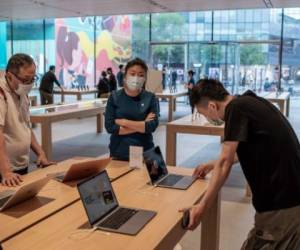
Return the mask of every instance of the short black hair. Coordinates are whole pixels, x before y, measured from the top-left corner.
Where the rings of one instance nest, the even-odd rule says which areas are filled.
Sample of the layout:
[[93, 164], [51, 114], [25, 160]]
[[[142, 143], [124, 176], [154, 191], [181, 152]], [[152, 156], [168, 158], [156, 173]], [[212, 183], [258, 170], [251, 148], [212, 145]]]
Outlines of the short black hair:
[[120, 64], [119, 67], [120, 71], [124, 66], [123, 64]]
[[106, 71], [102, 71], [101, 74], [102, 77], [106, 77], [107, 75]]
[[137, 65], [143, 68], [146, 74], [148, 71], [148, 67], [146, 63], [141, 59], [140, 58], [136, 58], [132, 60], [127, 63], [125, 69], [125, 76], [127, 73], [128, 69], [132, 67]]
[[54, 65], [50, 65], [52, 66], [49, 66], [49, 70], [51, 71], [55, 70], [55, 66]]
[[194, 87], [193, 87], [190, 100], [191, 100], [191, 105], [194, 106], [200, 104], [204, 105], [203, 104], [207, 105], [208, 101], [212, 100], [215, 101], [224, 101], [225, 99], [229, 94], [229, 92], [228, 92], [220, 81], [215, 79], [200, 79]]
[[108, 67], [107, 70], [108, 71], [112, 72], [112, 68], [110, 67]]
[[6, 72], [11, 72], [17, 74], [19, 73], [20, 68], [26, 66], [30, 66], [33, 64], [35, 65], [34, 61], [29, 55], [21, 53], [18, 53], [14, 55], [9, 58], [6, 69]]

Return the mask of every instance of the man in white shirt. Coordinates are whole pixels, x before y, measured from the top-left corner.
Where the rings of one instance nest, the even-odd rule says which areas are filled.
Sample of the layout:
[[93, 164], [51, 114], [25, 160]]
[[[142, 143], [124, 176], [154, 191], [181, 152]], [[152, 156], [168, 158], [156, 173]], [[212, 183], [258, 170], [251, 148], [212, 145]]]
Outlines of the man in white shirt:
[[32, 58], [25, 54], [15, 54], [9, 59], [6, 70], [5, 76], [0, 78], [0, 167], [1, 181], [3, 185], [12, 186], [19, 185], [22, 180], [21, 174], [26, 174], [28, 169], [30, 148], [34, 151], [37, 156], [37, 163], [38, 167], [45, 167], [54, 163], [48, 161], [43, 150], [36, 140], [35, 136], [30, 127], [30, 119], [28, 94], [32, 87], [35, 77], [36, 66]]

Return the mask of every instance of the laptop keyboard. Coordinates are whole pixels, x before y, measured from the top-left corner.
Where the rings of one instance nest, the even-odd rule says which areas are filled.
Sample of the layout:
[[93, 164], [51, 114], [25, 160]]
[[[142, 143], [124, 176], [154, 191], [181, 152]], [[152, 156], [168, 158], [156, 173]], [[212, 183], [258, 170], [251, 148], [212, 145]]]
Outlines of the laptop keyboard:
[[170, 174], [167, 177], [158, 183], [161, 185], [170, 186], [174, 186], [179, 180], [183, 178], [184, 177], [180, 175]]
[[1, 207], [12, 197], [10, 196], [2, 198], [0, 200], [0, 207]]
[[65, 174], [61, 174], [63, 175], [59, 175], [55, 176], [56, 179], [62, 181], [64, 180]]
[[137, 210], [124, 208], [119, 208], [119, 209], [106, 219], [98, 225], [101, 227], [109, 228], [117, 230], [118, 229], [133, 216], [138, 212]]

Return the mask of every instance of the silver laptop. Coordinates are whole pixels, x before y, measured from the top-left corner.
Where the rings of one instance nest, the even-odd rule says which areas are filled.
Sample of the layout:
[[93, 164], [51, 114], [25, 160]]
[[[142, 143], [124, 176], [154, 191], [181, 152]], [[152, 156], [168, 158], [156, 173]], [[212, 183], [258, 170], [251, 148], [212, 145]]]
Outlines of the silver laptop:
[[0, 193], [0, 211], [2, 211], [18, 204], [22, 202], [32, 198], [37, 195], [42, 188], [46, 185], [49, 180], [49, 177], [45, 177], [43, 178], [38, 180], [27, 184], [22, 185], [19, 189], [15, 190], [7, 190]]
[[165, 187], [178, 189], [182, 189], [184, 190], [191, 186], [192, 184], [196, 179], [195, 177], [175, 174], [169, 174], [168, 171], [167, 167], [163, 158], [160, 148], [157, 146], [143, 153], [144, 161], [146, 165], [147, 171], [149, 175], [151, 184], [155, 186]]
[[88, 217], [89, 222], [91, 226], [102, 230], [132, 235], [136, 235], [157, 213], [153, 211], [132, 208], [128, 208], [119, 206], [118, 202], [108, 176], [105, 170], [100, 173], [88, 179], [83, 181], [77, 185], [81, 200], [83, 204]]
[[90, 160], [76, 163], [72, 164], [70, 168], [66, 172], [52, 173], [48, 175], [52, 177], [58, 181], [63, 182], [63, 183], [77, 180], [81, 180], [94, 175], [104, 170], [111, 160], [111, 158], [101, 158], [103, 159]]

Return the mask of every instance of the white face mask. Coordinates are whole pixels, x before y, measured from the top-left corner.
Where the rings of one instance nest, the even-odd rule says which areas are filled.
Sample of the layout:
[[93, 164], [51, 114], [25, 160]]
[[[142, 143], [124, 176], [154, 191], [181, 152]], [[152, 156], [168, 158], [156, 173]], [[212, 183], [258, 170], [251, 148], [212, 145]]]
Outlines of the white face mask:
[[23, 84], [19, 83], [17, 89], [15, 91], [16, 94], [20, 96], [23, 96], [28, 95], [32, 88], [33, 84]]
[[224, 124], [224, 121], [220, 119], [211, 119], [206, 117], [206, 118], [210, 124], [211, 123], [212, 125], [219, 126], [220, 126]]
[[145, 82], [145, 77], [133, 76], [128, 76], [126, 79], [126, 83], [128, 88], [131, 90], [135, 91], [136, 90], [140, 90], [143, 86]]

